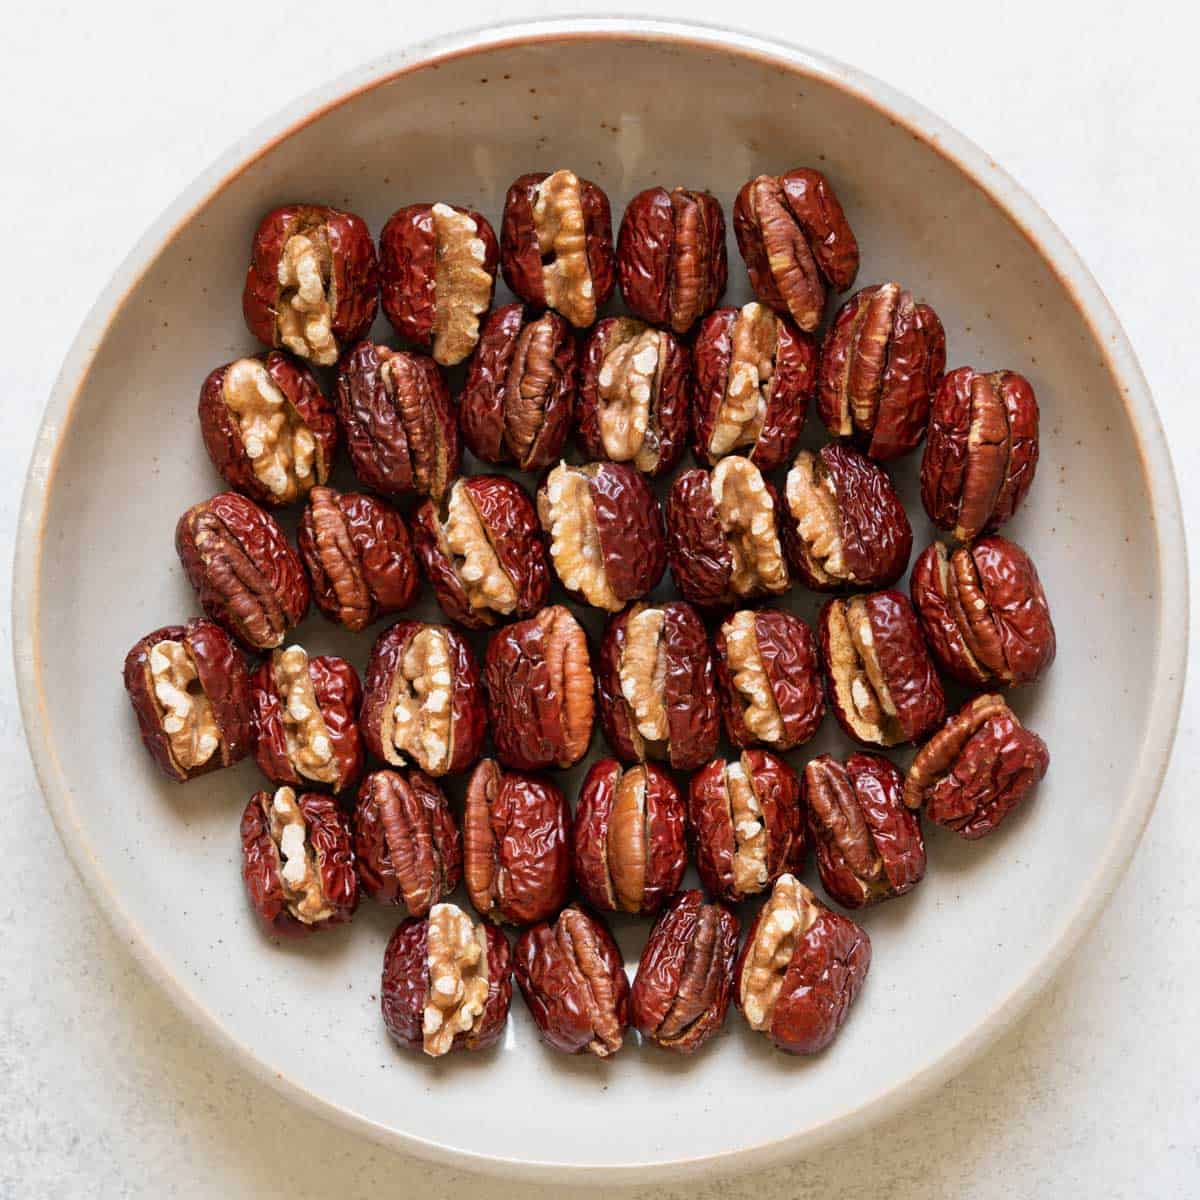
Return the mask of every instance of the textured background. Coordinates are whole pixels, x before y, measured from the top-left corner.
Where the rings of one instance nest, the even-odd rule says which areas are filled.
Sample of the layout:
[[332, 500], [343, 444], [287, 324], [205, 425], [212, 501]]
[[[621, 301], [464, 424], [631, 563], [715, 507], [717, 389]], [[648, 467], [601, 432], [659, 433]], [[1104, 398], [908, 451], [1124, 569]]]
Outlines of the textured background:
[[[6, 353], [0, 356], [0, 554], [10, 562], [21, 480], [43, 404], [76, 327], [134, 240], [200, 169], [266, 116], [303, 91], [401, 43], [506, 17], [597, 12], [596, 4], [462, 1], [453, 6], [351, 2], [335, 6], [210, 0], [201, 8], [152, 4], [46, 5], [6, 24], [7, 62], [0, 80], [1, 197], [7, 226], [0, 311]], [[78, 883], [43, 807], [22, 737], [8, 655], [0, 657], [0, 768], [7, 785], [0, 851], [7, 881], [0, 904], [0, 1197], [230, 1196], [353, 1197], [372, 1195], [564, 1197], [563, 1189], [489, 1183], [401, 1158], [303, 1113], [221, 1058], [144, 979]], [[1195, 218], [1200, 159], [1200, 100], [1187, 28], [1173, 28], [1171, 4], [1020, 2], [986, 7], [935, 0], [919, 5], [752, 6], [658, 0], [640, 5], [640, 15], [735, 21], [845, 60], [911, 93], [984, 147], [1033, 193], [1073, 241], [1107, 292], [1139, 353], [1173, 445], [1187, 514], [1200, 514], [1195, 306], [1186, 298], [1200, 268]], [[1200, 699], [1189, 689], [1162, 799], [1131, 869], [1092, 933], [1031, 1013], [960, 1077], [895, 1121], [781, 1170], [652, 1194], [773, 1198], [885, 1193], [892, 1199], [1090, 1196], [1178, 1198], [1200, 1195], [1199, 902], [1190, 869]], [[1080, 721], [1120, 719], [1097, 698], [1080, 696]], [[8, 640], [9, 596], [0, 595], [0, 627]]]

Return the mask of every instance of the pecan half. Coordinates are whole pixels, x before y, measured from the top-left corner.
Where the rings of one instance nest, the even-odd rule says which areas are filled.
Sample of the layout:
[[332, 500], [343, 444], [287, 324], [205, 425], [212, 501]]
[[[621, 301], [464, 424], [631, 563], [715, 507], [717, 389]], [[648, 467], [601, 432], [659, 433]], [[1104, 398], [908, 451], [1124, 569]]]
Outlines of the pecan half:
[[738, 194], [732, 214], [735, 236], [757, 298], [779, 313], [789, 313], [802, 330], [810, 333], [818, 327], [824, 312], [827, 285], [842, 292], [852, 285], [860, 263], [857, 243], [829, 181], [817, 170], [798, 168], [778, 177], [761, 175], [746, 183]]
[[889, 760], [880, 755], [857, 753], [850, 755], [844, 765], [828, 754], [809, 761], [803, 773], [803, 802], [822, 885], [832, 898], [848, 908], [857, 908], [901, 895], [912, 889], [925, 875], [926, 858], [919, 820], [903, 803], [903, 776]]
[[916, 303], [911, 293], [896, 282], [889, 282], [860, 290], [839, 309], [823, 343], [817, 409], [829, 433], [835, 437], [853, 437], [871, 458], [884, 462], [914, 450], [925, 434], [932, 399], [946, 365], [945, 330], [931, 306]]
[[983, 532], [996, 529], [1011, 518], [1031, 485], [1039, 456], [1038, 406], [1032, 387], [1022, 376], [1005, 370], [984, 374], [965, 366], [945, 375], [935, 395], [921, 468], [921, 499], [933, 524], [951, 532], [958, 541], [968, 542]]
[[252, 743], [248, 679], [244, 660], [223, 629], [211, 622], [194, 618], [185, 625], [163, 627], [146, 635], [133, 646], [124, 660], [123, 681], [138, 722], [142, 742], [161, 770], [178, 783], [236, 763], [246, 755]]
[[553, 925], [542, 923], [522, 932], [514, 949], [516, 978], [526, 1003], [543, 1039], [551, 1046], [567, 1053], [590, 1053], [604, 1059], [620, 1050], [628, 1023], [629, 987], [617, 945], [602, 921], [572, 904], [562, 911]]
[[689, 1055], [722, 1028], [731, 995], [740, 921], [725, 905], [705, 902], [702, 892], [691, 889], [674, 897], [656, 922], [642, 952], [630, 996], [630, 1021], [645, 1038], [662, 1048]]
[[242, 298], [244, 319], [251, 333], [268, 346], [285, 348], [300, 357], [321, 365], [333, 365], [342, 350], [366, 334], [375, 316], [378, 302], [378, 274], [374, 249], [367, 226], [360, 217], [327, 206], [291, 205], [272, 210], [261, 220], [255, 235]]
[[176, 528], [176, 550], [189, 580], [208, 616], [226, 629], [250, 650], [269, 650], [281, 645], [290, 629], [299, 624], [309, 608], [310, 588], [301, 562], [275, 519], [247, 498], [227, 491], [191, 507], [180, 518]]
[[942, 728], [917, 752], [904, 781], [904, 804], [913, 809], [924, 807], [926, 817], [970, 839], [981, 838], [995, 829], [1044, 776], [1049, 764], [1049, 753], [1042, 739], [1024, 727], [999, 694], [976, 696], [946, 721]]

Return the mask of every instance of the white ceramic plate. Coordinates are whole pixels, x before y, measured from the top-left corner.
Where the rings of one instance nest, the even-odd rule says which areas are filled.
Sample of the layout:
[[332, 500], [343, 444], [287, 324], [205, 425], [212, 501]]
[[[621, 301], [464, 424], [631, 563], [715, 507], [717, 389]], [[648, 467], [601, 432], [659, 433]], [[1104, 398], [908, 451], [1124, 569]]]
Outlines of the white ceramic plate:
[[[80, 872], [145, 967], [218, 1044], [293, 1099], [415, 1154], [500, 1172], [612, 1179], [764, 1164], [880, 1117], [956, 1071], [1017, 1016], [1067, 956], [1112, 889], [1150, 812], [1173, 737], [1185, 658], [1186, 571], [1178, 501], [1160, 426], [1130, 347], [1095, 282], [1044, 214], [995, 164], [932, 115], [880, 83], [813, 55], [723, 31], [644, 22], [584, 21], [462, 35], [367, 66], [292, 107], [198, 179], [131, 254], [81, 330], [52, 395], [28, 480], [15, 582], [15, 646], [26, 727], [51, 813]], [[1007, 532], [1034, 554], [1057, 616], [1060, 655], [1047, 680], [1014, 703], [1052, 748], [1052, 768], [1036, 799], [985, 842], [969, 845], [933, 829], [928, 877], [911, 896], [863, 915], [876, 951], [870, 978], [836, 1046], [811, 1062], [775, 1053], [732, 1014], [724, 1034], [691, 1062], [633, 1045], [611, 1062], [565, 1058], [540, 1046], [519, 998], [500, 1050], [435, 1063], [394, 1049], [384, 1034], [376, 1000], [381, 953], [397, 915], [367, 902], [350, 928], [281, 948], [263, 938], [242, 897], [236, 829], [241, 807], [259, 780], [252, 762], [181, 788], [162, 780], [141, 748], [118, 676], [125, 650], [145, 631], [197, 612], [171, 547], [177, 513], [221, 486], [204, 453], [194, 413], [199, 383], [212, 366], [255, 348], [241, 322], [239, 296], [252, 230], [264, 209], [297, 198], [332, 202], [364, 215], [374, 232], [398, 205], [441, 197], [481, 209], [498, 225], [505, 186], [523, 171], [569, 165], [606, 187], [618, 217], [630, 195], [653, 182], [711, 187], [727, 208], [746, 177], [814, 164], [832, 176], [864, 250], [860, 285], [897, 277], [935, 305], [947, 328], [951, 363], [1017, 369], [1031, 378], [1043, 405], [1042, 460], [1031, 495]], [[370, 639], [341, 637], [315, 615], [298, 634], [310, 648], [364, 662]], [[916, 455], [899, 471], [920, 549], [931, 536], [915, 494]], [[645, 929], [629, 922], [618, 931], [631, 968]], [[749, 296], [731, 237], [731, 303]], [[811, 753], [843, 744], [830, 719]]]

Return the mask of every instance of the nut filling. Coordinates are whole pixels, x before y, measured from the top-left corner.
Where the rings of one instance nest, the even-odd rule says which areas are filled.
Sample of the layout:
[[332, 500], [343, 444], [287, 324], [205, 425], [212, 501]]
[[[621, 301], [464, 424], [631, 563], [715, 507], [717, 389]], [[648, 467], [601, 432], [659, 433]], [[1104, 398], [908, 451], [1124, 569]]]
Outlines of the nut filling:
[[646, 803], [646, 770], [636, 766], [623, 774], [616, 788], [609, 824], [607, 861], [612, 894], [619, 909], [632, 913], [640, 913], [644, 897], [648, 848], [650, 841]]
[[659, 331], [625, 319], [613, 327], [613, 335], [598, 376], [600, 434], [606, 455], [614, 462], [632, 462], [639, 470], [650, 471], [657, 466], [659, 455], [659, 438], [652, 420], [653, 400], [659, 393], [665, 356], [664, 335]]
[[594, 682], [585, 632], [569, 610], [560, 605], [541, 610], [535, 619], [541, 627], [545, 641], [545, 662], [552, 689], [561, 697], [563, 706], [564, 761], [558, 764], [565, 767], [576, 761], [585, 752], [591, 736], [594, 713]]
[[267, 814], [270, 836], [278, 851], [280, 862], [280, 878], [288, 911], [298, 920], [306, 924], [316, 924], [332, 916], [334, 911], [324, 894], [314, 853], [307, 836], [307, 825], [293, 789], [281, 786], [274, 794]]
[[808, 450], [800, 452], [787, 477], [786, 494], [789, 511], [794, 520], [810, 569], [820, 583], [855, 582], [855, 576], [848, 570], [844, 561], [839, 510], [835, 483], [831, 475], [820, 469], [817, 456]]
[[339, 355], [331, 326], [334, 301], [332, 294], [332, 256], [323, 228], [318, 227], [307, 234], [295, 234], [288, 238], [279, 261], [277, 278], [281, 289], [277, 310], [277, 323], [280, 342], [294, 353], [322, 365], [332, 365]]
[[582, 206], [580, 180], [570, 170], [559, 170], [548, 176], [538, 187], [532, 215], [543, 263], [542, 272], [546, 306], [563, 314], [573, 325], [581, 328], [592, 324], [596, 317], [594, 289], [586, 252], [586, 222]]
[[757, 893], [766, 885], [768, 877], [767, 856], [767, 836], [760, 802], [754, 790], [752, 779], [742, 762], [727, 763], [725, 771], [726, 790], [728, 795], [735, 847], [732, 863], [732, 871], [735, 890], [742, 895]]
[[449, 494], [446, 519], [440, 524], [440, 534], [444, 549], [473, 609], [481, 609], [509, 616], [516, 608], [518, 597], [516, 586], [501, 563], [473, 501], [469, 490], [460, 479], [453, 485]]
[[494, 278], [482, 267], [486, 257], [486, 248], [473, 218], [442, 203], [434, 203], [432, 213], [436, 245], [434, 283], [436, 303], [433, 324], [433, 358], [440, 364], [448, 366], [459, 363], [474, 349], [479, 337], [479, 316], [489, 310]]
[[282, 718], [289, 760], [294, 764], [300, 775], [318, 782], [329, 784], [337, 782], [338, 770], [328, 729], [315, 695], [306, 651], [297, 644], [272, 655], [272, 669], [277, 692], [282, 702]]
[[781, 742], [784, 734], [782, 718], [759, 652], [756, 617], [753, 611], [740, 611], [723, 625], [728, 661], [734, 685], [743, 702], [742, 719], [746, 727], [756, 739], [769, 744]]
[[482, 1020], [489, 989], [487, 942], [483, 926], [474, 924], [464, 912], [453, 904], [439, 903], [430, 910], [427, 934], [427, 958], [429, 989], [423, 1012], [423, 1050], [430, 1056], [442, 1056], [450, 1050], [457, 1035], [473, 1032]]
[[869, 732], [878, 730], [880, 739], [889, 746], [908, 740], [898, 722], [898, 713], [880, 665], [868, 611], [862, 598], [854, 597], [844, 603], [834, 603], [830, 609], [831, 672], [836, 686], [848, 702], [846, 712], [849, 719]]
[[747, 949], [741, 978], [740, 999], [744, 1013], [752, 1029], [765, 1032], [771, 1028], [774, 1011], [785, 976], [799, 941], [816, 919], [817, 909], [812, 893], [789, 873], [780, 877], [763, 909], [753, 940]]
[[718, 941], [721, 935], [718, 911], [713, 905], [704, 905], [701, 910], [694, 938], [688, 945], [675, 997], [655, 1034], [655, 1040], [662, 1044], [669, 1044], [685, 1037], [695, 1023], [711, 1009], [721, 983]]
[[586, 1048], [597, 1056], [605, 1057], [619, 1050], [622, 1044], [621, 1025], [616, 1012], [616, 997], [614, 987], [590, 926], [590, 919], [578, 909], [568, 907], [560, 915], [555, 925], [555, 933], [566, 960], [579, 978], [585, 993], [592, 998], [586, 1009], [592, 1023], [593, 1037]]
[[645, 608], [633, 615], [627, 622], [625, 640], [618, 670], [621, 692], [633, 713], [635, 728], [639, 736], [649, 742], [666, 742], [669, 737], [668, 716], [665, 703], [667, 659], [664, 631], [666, 615], [661, 608]]
[[408, 755], [426, 772], [432, 774], [445, 773], [452, 756], [452, 673], [449, 643], [444, 632], [436, 627], [425, 627], [412, 638], [404, 652], [393, 684], [388, 709], [392, 718], [390, 741], [400, 755]]
[[754, 446], [760, 436], [770, 393], [778, 342], [779, 322], [773, 313], [763, 305], [751, 301], [741, 309], [733, 325], [731, 336], [731, 355], [725, 392], [717, 412], [708, 448], [709, 454], [714, 458], [720, 457], [741, 446]]
[[788, 577], [776, 528], [774, 503], [758, 468], [748, 458], [733, 456], [721, 460], [712, 471], [710, 487], [713, 501], [733, 559], [733, 568], [730, 584], [734, 594], [745, 597], [760, 588], [769, 592], [781, 592], [787, 589]]
[[161, 727], [168, 738], [172, 760], [182, 771], [190, 771], [206, 763], [220, 745], [220, 736], [212, 706], [199, 681], [196, 665], [187, 647], [180, 642], [167, 640], [156, 643], [150, 650], [148, 665], [153, 691], [159, 707]]
[[612, 590], [605, 570], [588, 476], [580, 469], [561, 463], [548, 476], [545, 493], [548, 511], [543, 518], [551, 537], [550, 550], [555, 569], [564, 586], [570, 591], [580, 593], [590, 605], [616, 612], [623, 606]]

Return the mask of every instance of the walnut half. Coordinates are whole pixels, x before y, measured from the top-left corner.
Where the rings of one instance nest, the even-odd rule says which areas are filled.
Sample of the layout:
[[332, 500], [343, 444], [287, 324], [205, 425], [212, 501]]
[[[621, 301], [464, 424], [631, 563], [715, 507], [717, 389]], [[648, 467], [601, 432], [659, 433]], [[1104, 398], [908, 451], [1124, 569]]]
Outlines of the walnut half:
[[645, 741], [653, 743], [667, 742], [669, 736], [668, 714], [665, 701], [667, 666], [667, 655], [664, 637], [666, 614], [662, 608], [646, 607], [635, 613], [628, 620], [618, 673], [621, 692], [632, 712], [637, 733]]
[[741, 720], [757, 741], [775, 745], [784, 738], [783, 720], [759, 651], [756, 616], [753, 610], [740, 610], [723, 627], [728, 663], [734, 687], [742, 702]]
[[279, 259], [278, 276], [281, 292], [277, 314], [279, 341], [298, 356], [322, 365], [331, 365], [337, 360], [338, 348], [332, 329], [332, 313], [335, 301], [332, 292], [332, 255], [323, 225], [317, 225], [307, 233], [295, 233], [287, 239]]
[[160, 724], [168, 739], [172, 758], [182, 771], [189, 772], [209, 761], [220, 743], [220, 735], [212, 706], [199, 681], [196, 663], [184, 643], [164, 639], [151, 648], [148, 661], [154, 696], [159, 708]]
[[610, 584], [604, 562], [589, 476], [585, 469], [561, 463], [548, 476], [543, 491], [539, 493], [540, 517], [551, 539], [550, 552], [555, 571], [568, 591], [580, 593], [590, 605], [615, 612], [623, 606], [623, 601], [616, 596]]
[[339, 781], [339, 767], [335, 758], [328, 728], [316, 697], [310, 672], [308, 654], [300, 645], [294, 645], [284, 650], [276, 650], [272, 656], [272, 669], [277, 693], [281, 701], [283, 726], [287, 744], [288, 758], [302, 776], [321, 783], [334, 784]]
[[273, 795], [266, 815], [270, 837], [279, 852], [280, 878], [288, 911], [298, 920], [306, 924], [316, 924], [331, 917], [334, 911], [324, 894], [313, 848], [309, 839], [307, 823], [298, 803], [295, 791], [289, 787], [280, 787]]
[[867, 604], [864, 598], [856, 596], [844, 602], [833, 602], [829, 607], [829, 667], [834, 686], [842, 702], [842, 711], [862, 740], [891, 746], [908, 740], [898, 721], [898, 711], [881, 667]]
[[452, 758], [452, 672], [451, 651], [445, 631], [435, 626], [426, 626], [413, 636], [402, 655], [387, 708], [384, 733], [399, 755], [409, 755], [426, 773], [437, 775], [445, 773]]
[[817, 918], [818, 907], [813, 893], [789, 873], [780, 877], [764, 907], [752, 940], [746, 948], [740, 983], [740, 1004], [750, 1026], [757, 1031], [770, 1031], [777, 1000], [798, 943]]
[[739, 447], [756, 445], [762, 430], [772, 383], [779, 338], [779, 320], [771, 310], [755, 301], [741, 308], [734, 323], [731, 336], [731, 353], [725, 392], [717, 411], [708, 446], [708, 454], [715, 460]]
[[428, 991], [423, 1013], [422, 1027], [424, 1052], [434, 1058], [450, 1051], [457, 1035], [473, 1033], [481, 1024], [488, 995], [488, 950], [485, 930], [454, 904], [440, 902], [429, 911], [427, 935]]
[[562, 314], [575, 326], [581, 328], [591, 325], [596, 319], [595, 291], [587, 256], [586, 225], [579, 178], [569, 170], [561, 169], [548, 176], [538, 185], [533, 206], [533, 222], [543, 263], [542, 272], [546, 305]]
[[746, 457], [730, 456], [722, 459], [712, 471], [710, 484], [712, 500], [733, 559], [733, 569], [730, 585], [735, 595], [746, 596], [762, 591], [777, 593], [787, 590], [789, 580], [777, 530], [775, 503], [757, 466]]

